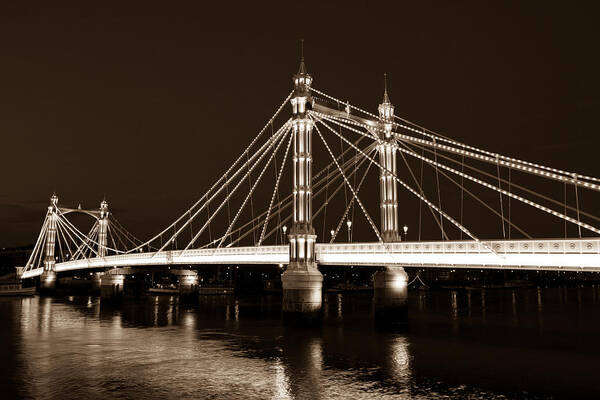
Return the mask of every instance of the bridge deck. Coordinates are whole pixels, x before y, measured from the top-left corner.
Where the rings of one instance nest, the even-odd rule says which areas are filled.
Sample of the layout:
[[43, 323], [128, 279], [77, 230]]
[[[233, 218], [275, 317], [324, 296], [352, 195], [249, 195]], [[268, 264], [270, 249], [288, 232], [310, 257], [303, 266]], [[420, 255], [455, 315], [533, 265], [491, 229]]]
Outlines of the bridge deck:
[[[600, 272], [600, 238], [578, 239], [510, 240], [476, 242], [472, 241], [409, 242], [383, 244], [370, 243], [316, 244], [317, 263], [323, 265], [343, 265], [368, 266], [391, 265], [427, 267], [472, 268], [577, 271]], [[228, 248], [167, 251], [160, 252], [127, 254], [70, 261], [56, 264], [56, 272], [129, 266], [190, 265], [205, 264], [288, 264], [288, 245], [279, 246], [259, 246]], [[24, 272], [23, 278], [30, 278], [42, 274], [42, 268]]]

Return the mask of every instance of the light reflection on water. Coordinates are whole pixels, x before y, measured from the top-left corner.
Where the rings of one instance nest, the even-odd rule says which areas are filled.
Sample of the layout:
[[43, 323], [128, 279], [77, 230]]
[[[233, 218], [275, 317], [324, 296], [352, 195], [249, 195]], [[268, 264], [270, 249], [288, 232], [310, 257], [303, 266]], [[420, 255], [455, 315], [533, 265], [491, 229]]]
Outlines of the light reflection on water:
[[326, 317], [322, 328], [315, 330], [285, 328], [280, 321], [280, 298], [267, 296], [260, 298], [202, 297], [198, 306], [179, 304], [177, 297], [156, 296], [112, 307], [93, 297], [0, 299], [1, 340], [4, 344], [1, 391], [19, 397], [40, 398], [121, 398], [346, 399], [416, 398], [535, 398], [581, 396], [595, 397], [599, 352], [595, 343], [600, 331], [598, 297], [598, 288], [553, 288], [410, 293], [410, 328], [404, 332], [379, 332], [373, 328], [370, 296], [334, 294], [328, 297]]

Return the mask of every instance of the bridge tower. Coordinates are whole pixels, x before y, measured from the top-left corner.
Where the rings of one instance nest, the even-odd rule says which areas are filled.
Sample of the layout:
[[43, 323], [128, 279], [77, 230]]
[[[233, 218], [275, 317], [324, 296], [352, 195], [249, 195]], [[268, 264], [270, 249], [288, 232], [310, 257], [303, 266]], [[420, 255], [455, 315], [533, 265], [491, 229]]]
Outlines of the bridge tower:
[[322, 286], [323, 276], [319, 271], [316, 263], [315, 250], [316, 234], [312, 223], [312, 136], [313, 122], [308, 116], [308, 111], [312, 106], [312, 99], [309, 89], [313, 78], [308, 74], [302, 53], [298, 73], [293, 76], [294, 92], [291, 99], [292, 111], [293, 159], [293, 220], [289, 235], [289, 264], [286, 270], [282, 275], [283, 295], [283, 306], [284, 318], [293, 317], [313, 318], [320, 316], [322, 303]]
[[[108, 235], [108, 223], [109, 211], [108, 202], [104, 199], [100, 204], [100, 212], [98, 220], [98, 257], [104, 257], [107, 255]], [[92, 282], [92, 290], [97, 292], [101, 290], [102, 278], [103, 272], [95, 272], [91, 278]]]
[[40, 292], [49, 292], [55, 290], [57, 276], [55, 267], [56, 263], [55, 254], [55, 249], [57, 230], [58, 217], [57, 213], [58, 207], [58, 198], [55, 193], [50, 197], [50, 204], [48, 208], [47, 233], [46, 234], [45, 248], [44, 269], [40, 278]]
[[103, 200], [100, 205], [100, 215], [98, 221], [98, 257], [105, 257], [107, 253], [107, 243], [108, 221], [109, 212], [108, 209], [108, 204], [106, 200]]
[[[384, 242], [396, 242], [400, 241], [398, 225], [398, 205], [396, 176], [396, 147], [392, 130], [394, 115], [394, 107], [389, 98], [387, 91], [387, 76], [384, 74], [384, 89], [383, 102], [378, 106], [379, 116], [379, 134], [380, 142], [377, 147], [379, 158], [379, 162], [383, 168], [380, 171], [380, 196], [381, 232]], [[390, 266], [385, 266], [374, 274], [374, 297], [375, 317], [377, 323], [401, 323], [406, 321], [407, 307], [407, 275], [402, 267]]]

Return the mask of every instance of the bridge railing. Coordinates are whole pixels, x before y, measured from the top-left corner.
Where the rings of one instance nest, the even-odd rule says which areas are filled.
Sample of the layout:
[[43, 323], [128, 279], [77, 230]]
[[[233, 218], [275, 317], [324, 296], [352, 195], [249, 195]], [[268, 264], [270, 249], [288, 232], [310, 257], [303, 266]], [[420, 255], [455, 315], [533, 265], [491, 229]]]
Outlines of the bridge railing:
[[[452, 241], [381, 243], [352, 243], [316, 244], [317, 261], [321, 265], [389, 265], [435, 267], [493, 268], [510, 268], [591, 271], [600, 271], [600, 239], [592, 238], [577, 239], [509, 240], [476, 242], [472, 241]], [[227, 264], [285, 264], [289, 262], [288, 245], [277, 246], [256, 246], [135, 253], [70, 261], [56, 264], [57, 272], [125, 266], [162, 265]], [[41, 274], [42, 268], [25, 272], [23, 278], [29, 278]]]
[[466, 240], [462, 241], [403, 242], [399, 243], [351, 243], [329, 244], [317, 244], [317, 251], [322, 254], [343, 252], [348, 253], [418, 253], [433, 253], [437, 254], [452, 253], [461, 253], [465, 254], [472, 253], [490, 253], [490, 247], [497, 253], [540, 254], [600, 254], [600, 239], [585, 238], [583, 239], [560, 239], [526, 240], [483, 241], [479, 242]]

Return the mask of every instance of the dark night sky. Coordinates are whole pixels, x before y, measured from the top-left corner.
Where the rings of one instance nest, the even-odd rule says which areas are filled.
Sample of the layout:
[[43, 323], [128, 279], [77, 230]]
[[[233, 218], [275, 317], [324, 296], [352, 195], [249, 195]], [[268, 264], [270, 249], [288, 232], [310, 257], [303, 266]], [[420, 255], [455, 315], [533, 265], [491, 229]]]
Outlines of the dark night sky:
[[[382, 94], [382, 72], [390, 74], [389, 90], [397, 114], [457, 139], [493, 151], [599, 177], [597, 116], [600, 103], [598, 11], [589, 4], [539, 1], [489, 4], [481, 1], [437, 2], [342, 2], [322, 4], [317, 2], [280, 2], [266, 6], [253, 2], [205, 6], [203, 2], [185, 3], [80, 2], [62, 6], [55, 2], [0, 4], [0, 246], [22, 245], [34, 242], [52, 191], [57, 191], [63, 204], [96, 207], [105, 194], [122, 223], [144, 238], [175, 218], [219, 176], [261, 128], [291, 88], [291, 77], [298, 65], [298, 38], [304, 37], [306, 61], [317, 88], [375, 111]], [[598, 203], [587, 206], [589, 212], [599, 211]]]

